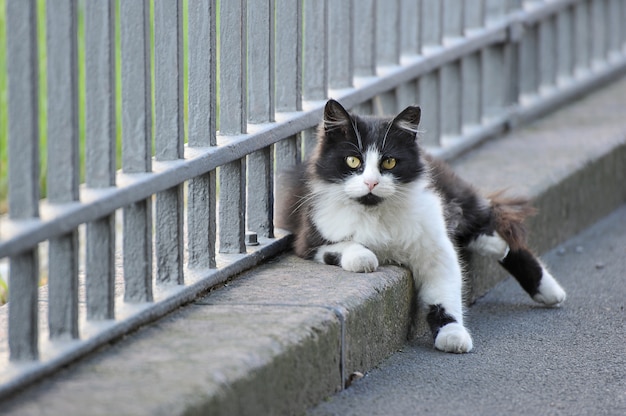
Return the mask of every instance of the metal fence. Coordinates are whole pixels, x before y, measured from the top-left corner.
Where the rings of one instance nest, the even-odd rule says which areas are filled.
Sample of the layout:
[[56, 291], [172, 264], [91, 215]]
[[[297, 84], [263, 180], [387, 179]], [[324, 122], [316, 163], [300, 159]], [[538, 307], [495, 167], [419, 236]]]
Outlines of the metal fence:
[[[436, 154], [449, 158], [625, 72], [626, 64], [626, 2], [619, 0], [341, 0], [237, 0], [105, 1], [47, 0], [45, 16], [38, 16], [36, 0], [6, 0], [6, 18], [9, 131], [9, 212], [0, 223], [0, 257], [9, 262], [9, 303], [0, 309], [0, 397], [187, 302], [212, 287], [287, 247], [288, 238], [273, 232], [273, 187], [276, 171], [299, 161], [310, 149], [325, 100], [332, 96], [360, 113], [391, 113], [417, 102], [423, 109], [424, 143]], [[47, 50], [47, 199], [40, 198], [39, 47]], [[79, 141], [79, 94], [85, 96], [84, 145]], [[46, 19], [46, 45], [38, 44], [37, 19]], [[121, 123], [121, 162], [116, 160], [117, 125]], [[79, 91], [78, 70], [84, 65], [85, 91]], [[77, 60], [78, 41], [84, 42], [84, 60]], [[78, 33], [78, 15], [84, 14], [84, 30]], [[47, 275], [47, 285], [40, 285], [40, 274]], [[121, 100], [121, 119], [115, 114]], [[86, 177], [79, 185], [81, 167]]]

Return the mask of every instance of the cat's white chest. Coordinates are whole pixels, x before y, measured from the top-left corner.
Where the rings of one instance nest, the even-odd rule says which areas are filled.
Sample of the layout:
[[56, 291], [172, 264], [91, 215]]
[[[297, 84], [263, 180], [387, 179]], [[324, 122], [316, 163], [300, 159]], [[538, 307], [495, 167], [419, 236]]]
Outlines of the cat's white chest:
[[375, 207], [368, 207], [343, 199], [326, 199], [326, 203], [318, 205], [314, 210], [313, 218], [316, 226], [324, 238], [332, 242], [353, 241], [360, 243], [374, 252], [382, 262], [410, 263], [417, 254], [423, 252], [431, 244], [433, 239], [446, 238], [445, 226], [439, 197], [420, 183], [408, 189], [407, 197], [400, 201], [387, 201]]

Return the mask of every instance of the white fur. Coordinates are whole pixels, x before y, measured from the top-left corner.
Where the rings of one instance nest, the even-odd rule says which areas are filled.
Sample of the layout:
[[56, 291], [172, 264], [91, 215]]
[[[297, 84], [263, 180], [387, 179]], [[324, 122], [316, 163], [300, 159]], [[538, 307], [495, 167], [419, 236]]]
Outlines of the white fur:
[[374, 253], [360, 244], [352, 241], [343, 242], [320, 247], [316, 253], [315, 260], [324, 264], [324, 255], [327, 253], [342, 253], [341, 266], [346, 270], [354, 272], [374, 272], [378, 267], [378, 259]]
[[544, 266], [542, 266], [542, 276], [538, 290], [538, 293], [532, 298], [537, 302], [550, 306], [558, 306], [566, 299], [566, 293], [564, 290]]
[[[375, 254], [379, 262], [401, 264], [411, 269], [424, 304], [429, 305], [441, 304], [457, 323], [444, 326], [437, 337], [439, 341], [437, 348], [452, 352], [466, 352], [472, 349], [471, 338], [463, 326], [462, 287], [462, 273], [456, 251], [446, 232], [443, 209], [439, 195], [429, 187], [427, 177], [408, 184], [397, 183], [389, 174], [381, 174], [378, 169], [380, 155], [374, 149], [366, 151], [364, 171], [361, 175], [356, 175], [341, 184], [331, 184], [313, 181], [310, 185], [315, 196], [312, 213], [312, 219], [323, 237], [335, 243], [319, 249], [315, 259], [322, 262], [324, 252], [338, 252], [342, 254], [342, 268], [355, 271], [368, 271], [378, 265], [364, 250]], [[354, 200], [367, 194], [370, 190], [365, 182], [375, 179], [378, 183], [371, 192], [386, 199], [376, 206], [365, 206]]]
[[457, 353], [463, 353], [471, 351], [473, 347], [473, 343], [470, 335], [465, 327], [457, 323], [451, 323], [441, 328], [435, 340], [435, 347], [441, 351]]
[[508, 245], [496, 231], [494, 235], [490, 236], [483, 234], [479, 235], [476, 239], [470, 242], [467, 247], [471, 250], [485, 256], [493, 257], [497, 260], [501, 260], [505, 258], [509, 251]]

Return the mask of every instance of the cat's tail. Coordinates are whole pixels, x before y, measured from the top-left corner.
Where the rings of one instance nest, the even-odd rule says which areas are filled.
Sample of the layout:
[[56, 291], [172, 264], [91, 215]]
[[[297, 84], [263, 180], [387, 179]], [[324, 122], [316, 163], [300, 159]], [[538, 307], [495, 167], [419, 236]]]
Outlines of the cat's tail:
[[527, 231], [524, 221], [530, 216], [536, 214], [536, 209], [532, 206], [531, 202], [528, 198], [520, 197], [509, 197], [504, 195], [504, 191], [499, 191], [488, 196], [492, 209], [495, 229], [502, 238], [506, 241], [509, 246], [510, 250], [515, 251], [526, 247]]

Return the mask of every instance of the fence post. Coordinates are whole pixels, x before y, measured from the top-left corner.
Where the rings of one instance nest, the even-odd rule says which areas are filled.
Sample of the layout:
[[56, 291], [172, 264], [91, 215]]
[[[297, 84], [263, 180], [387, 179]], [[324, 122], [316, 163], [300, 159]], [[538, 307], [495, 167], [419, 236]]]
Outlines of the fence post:
[[[14, 220], [39, 217], [39, 164], [38, 65], [36, 1], [7, 0], [6, 7], [7, 66], [8, 78], [8, 106], [9, 124], [8, 129], [9, 163], [9, 217]], [[8, 331], [10, 360], [15, 361], [38, 360], [38, 282], [39, 274], [38, 249], [36, 245], [31, 249], [10, 258], [9, 291], [9, 314]]]
[[[462, 89], [461, 93], [462, 103], [462, 126], [469, 128], [479, 126], [481, 122], [481, 88], [482, 90], [481, 66], [480, 53], [474, 53], [461, 58], [461, 81]], [[483, 7], [483, 0], [466, 0], [464, 3], [464, 36], [470, 36], [473, 30], [482, 27]]]
[[[46, 19], [48, 98], [48, 144], [47, 179], [48, 201], [52, 204], [69, 202], [78, 200], [79, 168], [78, 141], [78, 77], [77, 54], [77, 23], [76, 0], [55, 0], [48, 3], [46, 10]], [[51, 339], [62, 337], [78, 338], [78, 231], [74, 230], [66, 234], [49, 240], [49, 330]]]
[[[248, 122], [253, 123], [264, 123], [274, 121], [274, 114], [275, 110], [274, 97], [275, 84], [274, 80], [275, 70], [274, 60], [275, 8], [274, 0], [254, 1], [248, 5], [248, 109]], [[274, 187], [273, 164], [274, 166], [273, 146], [268, 146], [247, 156], [247, 228], [261, 236], [273, 238], [274, 234], [273, 223]]]
[[[439, 146], [441, 133], [440, 96], [440, 81], [439, 70], [435, 69], [428, 73], [421, 76], [418, 81], [418, 87], [419, 101], [422, 107], [422, 120], [420, 124], [421, 128], [424, 132], [422, 140], [423, 144], [431, 146]], [[434, 47], [438, 47], [441, 42], [442, 13], [440, 0], [422, 0], [422, 4], [420, 20], [421, 34], [421, 51], [422, 55], [426, 55], [430, 54]]]
[[[188, 0], [188, 109], [189, 131], [188, 144], [189, 148], [216, 146], [216, 33], [215, 28], [216, 19], [215, 2], [211, 0]], [[187, 212], [188, 228], [188, 267], [215, 268], [216, 218], [216, 172], [214, 170], [189, 180], [188, 185], [188, 208]]]
[[[183, 59], [183, 32], [182, 23], [183, 19], [182, 0], [175, 1], [158, 1], [154, 3], [155, 31], [155, 120], [156, 124], [155, 139], [155, 159], [159, 161], [183, 159], [184, 136]], [[183, 183], [156, 194], [156, 213], [155, 246], [157, 260], [156, 283], [179, 285], [184, 284], [183, 265], [184, 261], [183, 210]]]
[[[302, 73], [301, 65], [302, 13], [300, 1], [284, 0], [276, 0], [276, 79], [281, 80], [276, 86], [276, 110], [285, 112], [298, 111], [302, 109]], [[299, 141], [300, 135], [296, 134], [275, 144], [277, 170], [280, 171], [298, 163], [300, 159], [300, 145]]]
[[[85, 65], [86, 87], [86, 129], [85, 159], [86, 185], [91, 188], [111, 187], [115, 185], [116, 160], [115, 65], [115, 0], [97, 2], [85, 2]], [[115, 247], [115, 213], [101, 219], [88, 223], [86, 229], [86, 298], [88, 319], [114, 319]]]
[[[246, 133], [247, 87], [247, 46], [247, 21], [246, 0], [235, 0], [221, 3], [220, 8], [221, 65], [220, 74], [220, 134], [225, 135], [236, 135]], [[240, 159], [221, 166], [220, 171], [219, 230], [220, 238], [220, 253], [242, 253], [246, 251], [245, 242], [245, 167], [245, 159]]]
[[[122, 64], [122, 172], [127, 173], [141, 173], [151, 171], [152, 114], [151, 105], [150, 43], [149, 3], [120, 1]], [[124, 278], [125, 282], [124, 301], [129, 302], [149, 302], [153, 301], [152, 280], [152, 202], [149, 198], [142, 201], [138, 201], [124, 208]]]

